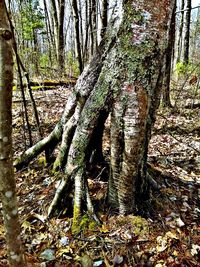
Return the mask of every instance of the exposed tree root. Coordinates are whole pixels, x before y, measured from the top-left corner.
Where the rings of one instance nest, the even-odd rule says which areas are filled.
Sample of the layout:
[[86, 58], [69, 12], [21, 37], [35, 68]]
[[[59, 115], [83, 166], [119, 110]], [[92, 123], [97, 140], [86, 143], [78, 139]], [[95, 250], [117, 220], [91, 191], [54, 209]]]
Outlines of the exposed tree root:
[[[147, 178], [147, 151], [156, 110], [160, 98], [159, 94], [162, 81], [162, 66], [164, 50], [163, 44], [166, 40], [166, 25], [170, 6], [163, 1], [159, 2], [162, 16], [158, 16], [153, 2], [138, 1], [138, 2], [124, 1], [122, 8], [126, 14], [114, 29], [107, 40], [101, 44], [96, 54], [90, 63], [85, 69], [79, 79], [68, 101], [59, 125], [60, 129], [55, 136], [54, 130], [49, 136], [56, 138], [57, 143], [62, 139], [60, 150], [54, 165], [54, 169], [60, 168], [64, 169], [64, 175], [48, 211], [48, 216], [52, 216], [60, 201], [67, 196], [74, 185], [73, 222], [73, 231], [77, 232], [80, 227], [80, 219], [83, 213], [83, 207], [87, 206], [85, 212], [94, 215], [94, 208], [91, 201], [87, 182], [86, 171], [92, 150], [96, 150], [95, 137], [96, 126], [101, 124], [101, 132], [96, 140], [102, 138], [106, 115], [111, 112], [111, 169], [108, 194], [111, 201], [122, 215], [134, 212], [137, 201], [142, 196], [148, 196], [149, 182]], [[36, 144], [29, 153], [25, 153], [24, 162], [30, 161], [34, 156], [42, 151]], [[144, 17], [142, 10], [152, 13], [151, 20]], [[51, 143], [48, 137], [41, 142], [43, 148]], [[141, 19], [138, 23], [138, 14], [141, 10]], [[141, 29], [134, 34], [134, 29], [139, 27]], [[156, 188], [155, 181], [149, 179]], [[134, 23], [138, 27], [133, 27]]]
[[62, 136], [62, 141], [60, 147], [59, 152], [57, 156], [53, 166], [53, 170], [56, 171], [60, 168], [60, 169], [64, 169], [64, 167], [67, 161], [67, 156], [72, 139], [78, 122], [82, 108], [81, 105], [77, 105], [74, 113], [72, 117], [65, 123]]
[[74, 197], [73, 227], [75, 230], [78, 226], [79, 222], [82, 212], [82, 202], [86, 203], [87, 211], [94, 214], [94, 209], [91, 201], [89, 195], [88, 185], [87, 184], [85, 171], [87, 164], [87, 156], [89, 147], [100, 116], [101, 111], [104, 110], [106, 104], [109, 97], [108, 93], [110, 89], [109, 86], [104, 86], [106, 81], [104, 79], [104, 72], [102, 72], [100, 77], [96, 85], [88, 98], [80, 115], [79, 121], [71, 143], [67, 157], [67, 161], [65, 169], [65, 173], [67, 174], [67, 179], [64, 178], [61, 183], [57, 190], [54, 198], [48, 212], [49, 216], [54, 213], [54, 208], [58, 206], [58, 203], [63, 194], [69, 180], [74, 181], [75, 188]]
[[[48, 148], [53, 150], [56, 146], [61, 140], [64, 127], [67, 134], [67, 130], [72, 132], [73, 127], [75, 124], [71, 128], [67, 125], [68, 126], [64, 126], [73, 115], [75, 111], [78, 102], [83, 107], [85, 102], [89, 95], [92, 90], [93, 90], [101, 72], [103, 65], [105, 59], [110, 50], [113, 46], [115, 42], [115, 36], [112, 36], [110, 39], [102, 41], [93, 58], [90, 63], [84, 70], [82, 74], [79, 78], [75, 87], [73, 91], [70, 95], [67, 102], [61, 119], [59, 123], [55, 126], [54, 130], [50, 133], [48, 137], [46, 137], [30, 148], [18, 158], [15, 160], [14, 165], [17, 170], [18, 170], [26, 166], [36, 157], [42, 152]], [[76, 114], [75, 113], [74, 117], [77, 121]], [[63, 161], [58, 159], [58, 163]], [[59, 167], [56, 163], [55, 168]], [[70, 136], [70, 133], [65, 135]]]
[[49, 136], [48, 136], [41, 140], [22, 154], [21, 156], [14, 161], [14, 166], [17, 170], [21, 169], [29, 164], [31, 160], [32, 160], [36, 157], [42, 152], [47, 149], [51, 148], [53, 150], [58, 143], [61, 139], [62, 135], [62, 126], [61, 122], [59, 122]]
[[161, 188], [161, 187], [157, 182], [148, 171], [147, 173], [147, 178], [150, 188], [155, 191], [159, 191]]
[[[59, 207], [59, 205], [63, 197], [66, 199], [67, 197], [70, 193], [72, 189], [72, 182], [73, 172], [67, 174], [63, 174], [63, 177], [56, 191], [53, 199], [48, 209], [48, 213], [47, 214], [48, 218], [50, 218], [54, 215], [56, 211]], [[65, 193], [64, 197], [63, 194], [63, 193]]]

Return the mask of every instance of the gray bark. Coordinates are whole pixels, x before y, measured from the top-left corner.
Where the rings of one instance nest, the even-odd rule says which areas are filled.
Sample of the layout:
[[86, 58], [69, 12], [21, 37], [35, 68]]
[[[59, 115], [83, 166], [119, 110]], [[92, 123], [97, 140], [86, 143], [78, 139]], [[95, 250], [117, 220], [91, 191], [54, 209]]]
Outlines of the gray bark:
[[[155, 1], [148, 1], [148, 6], [146, 1], [138, 1], [133, 4], [128, 0], [124, 6], [124, 21], [122, 21], [119, 32], [119, 36], [114, 56], [110, 61], [115, 62], [110, 68], [115, 71], [117, 79], [115, 86], [115, 100], [112, 113], [111, 134], [111, 172], [108, 197], [110, 203], [119, 209], [119, 212], [123, 214], [130, 213], [138, 209], [137, 205], [140, 200], [149, 197], [147, 175], [147, 155], [148, 145], [155, 116], [155, 112], [158, 106], [160, 98], [160, 86], [162, 82], [162, 75], [163, 61], [166, 49], [167, 37], [167, 23], [171, 17], [174, 0], [170, 4], [170, 15], [166, 1], [159, 2], [155, 10]], [[133, 32], [128, 31], [127, 25], [132, 25]], [[158, 9], [161, 15], [158, 17]]]
[[102, 24], [101, 33], [101, 37], [103, 40], [108, 24], [108, 0], [103, 0], [102, 3], [102, 11], [101, 20]]
[[[86, 176], [87, 155], [91, 146], [91, 141], [102, 112], [112, 112], [111, 131], [111, 157], [110, 161], [111, 171], [109, 179], [109, 187], [108, 196], [110, 204], [117, 208], [121, 214], [129, 213], [137, 210], [137, 204], [140, 200], [148, 197], [148, 189], [147, 168], [146, 168], [148, 145], [151, 134], [151, 128], [155, 119], [155, 112], [159, 104], [162, 79], [163, 61], [165, 55], [167, 40], [168, 22], [171, 18], [174, 0], [158, 2], [154, 0], [148, 1], [139, 0], [139, 1], [128, 0], [123, 2], [118, 17], [106, 33], [104, 41], [97, 50], [96, 55], [84, 70], [77, 82], [73, 93], [75, 113], [66, 120], [64, 113], [62, 123], [63, 134], [61, 146], [66, 154], [61, 156], [60, 167], [64, 158], [66, 162], [65, 167], [65, 173], [49, 209], [49, 216], [51, 216], [63, 195], [67, 194], [71, 184], [75, 184], [74, 209], [74, 232], [78, 229], [82, 208], [83, 200], [87, 203], [88, 212], [92, 212], [91, 202], [89, 197]], [[69, 122], [77, 112], [79, 117], [74, 124]], [[72, 125], [74, 134], [70, 137], [72, 141], [68, 143], [69, 131]], [[66, 110], [71, 110], [67, 105]]]
[[179, 29], [178, 41], [177, 48], [177, 63], [180, 62], [181, 58], [182, 50], [182, 45], [183, 39], [182, 41], [183, 35], [182, 37], [183, 33], [183, 29], [184, 17], [184, 0], [181, 0], [181, 17]]
[[56, 47], [58, 67], [61, 75], [63, 74], [65, 64], [64, 63], [64, 44], [65, 46], [64, 37], [64, 25], [65, 7], [65, 0], [58, 0], [56, 4], [56, 1], [54, 0], [50, 0], [51, 6], [51, 11], [53, 19], [54, 28], [54, 32], [55, 36], [54, 35]]
[[[95, 55], [88, 66], [86, 66], [82, 74], [79, 78], [75, 87], [72, 93], [67, 102], [61, 119], [55, 127], [53, 131], [46, 137], [27, 150], [27, 151], [14, 161], [14, 165], [16, 169], [20, 169], [28, 165], [30, 162], [32, 160], [47, 148], [51, 148], [53, 150], [62, 139], [63, 129], [64, 127], [72, 117], [76, 108], [77, 102], [84, 104], [85, 101], [89, 95], [95, 85], [97, 81], [103, 65], [106, 56], [115, 42], [115, 35], [111, 38], [103, 41], [97, 50]], [[54, 165], [54, 169], [62, 166], [64, 164], [60, 160], [62, 156], [60, 151]], [[70, 126], [76, 127], [73, 122]], [[63, 137], [67, 138], [66, 131]], [[64, 128], [70, 130], [68, 126]], [[62, 151], [62, 145], [60, 150]], [[63, 141], [63, 145], [65, 144]]]
[[65, 62], [64, 43], [64, 26], [65, 8], [65, 0], [60, 0], [59, 3], [59, 18], [58, 35], [58, 65], [60, 70], [60, 74], [62, 74], [64, 72]]
[[191, 0], [187, 0], [186, 2], [186, 6], [187, 10], [185, 12], [185, 34], [184, 41], [183, 62], [186, 64], [188, 64], [189, 60], [189, 52], [190, 36], [190, 27], [191, 11]]
[[75, 50], [78, 60], [80, 73], [82, 73], [83, 69], [82, 53], [81, 50], [80, 34], [79, 25], [79, 20], [78, 7], [77, 0], [72, 0], [72, 5], [74, 20], [75, 42], [75, 48], [76, 46]]
[[165, 107], [172, 107], [170, 99], [170, 88], [171, 74], [171, 70], [173, 63], [173, 55], [175, 39], [175, 23], [176, 19], [175, 15], [176, 5], [174, 7], [172, 16], [170, 24], [170, 28], [168, 34], [168, 43], [166, 51], [165, 62], [165, 67], [163, 80], [162, 97], [162, 106]]

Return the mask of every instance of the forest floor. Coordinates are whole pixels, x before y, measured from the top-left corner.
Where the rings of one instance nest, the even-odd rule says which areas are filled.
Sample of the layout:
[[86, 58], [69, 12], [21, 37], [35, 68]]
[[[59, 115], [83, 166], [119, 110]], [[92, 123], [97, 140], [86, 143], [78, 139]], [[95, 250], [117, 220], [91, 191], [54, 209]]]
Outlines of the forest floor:
[[[62, 174], [52, 174], [50, 166], [45, 166], [44, 154], [36, 159], [25, 169], [16, 173], [17, 191], [19, 198], [19, 210], [22, 227], [22, 237], [29, 266], [81, 266], [85, 267], [96, 266], [148, 266], [162, 267], [167, 266], [200, 266], [200, 238], [199, 234], [200, 194], [200, 117], [199, 108], [195, 108], [196, 101], [200, 104], [200, 91], [195, 88], [186, 88], [180, 92], [178, 85], [173, 93], [175, 108], [169, 109], [160, 108], [158, 114], [149, 149], [149, 164], [155, 169], [154, 178], [160, 189], [151, 192], [151, 200], [146, 201], [145, 205], [148, 209], [144, 218], [137, 216], [118, 216], [110, 211], [104, 204], [107, 186], [104, 175], [104, 170], [100, 165], [95, 172], [96, 177], [88, 177], [93, 201], [99, 204], [98, 215], [103, 223], [98, 226], [87, 225], [87, 219], [84, 223], [80, 235], [73, 236], [71, 232], [72, 219], [65, 211], [57, 217], [49, 220], [44, 219], [51, 201]], [[66, 88], [60, 88], [55, 90], [34, 91], [34, 95], [37, 105], [45, 136], [51, 131], [58, 120], [64, 108], [70, 90]], [[13, 131], [14, 157], [20, 155], [25, 149], [25, 142], [29, 142], [24, 134], [21, 98], [14, 92], [13, 103]], [[6, 248], [2, 218], [0, 218], [0, 266], [7, 266], [6, 255]], [[37, 129], [29, 101], [27, 101], [34, 142], [38, 141]], [[107, 154], [110, 147], [105, 134], [104, 143], [104, 149]], [[106, 129], [109, 133], [109, 122]]]

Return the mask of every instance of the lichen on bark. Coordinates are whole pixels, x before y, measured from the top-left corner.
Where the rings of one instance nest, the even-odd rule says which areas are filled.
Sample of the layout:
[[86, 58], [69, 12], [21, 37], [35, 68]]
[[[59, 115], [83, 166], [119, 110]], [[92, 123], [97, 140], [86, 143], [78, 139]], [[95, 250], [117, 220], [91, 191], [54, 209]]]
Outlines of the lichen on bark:
[[[74, 126], [74, 132], [68, 145], [68, 124], [73, 114], [65, 120], [65, 111], [61, 121], [61, 130], [62, 139], [60, 157], [58, 156], [55, 167], [62, 165], [62, 158], [66, 160], [65, 169], [66, 175], [60, 183], [48, 214], [51, 214], [58, 200], [62, 196], [68, 182], [75, 183], [74, 220], [75, 226], [79, 221], [84, 200], [88, 205], [88, 211], [92, 210], [87, 186], [85, 170], [88, 163], [88, 155], [91, 151], [93, 136], [101, 116], [102, 112], [111, 113], [111, 139], [110, 172], [108, 198], [109, 202], [123, 214], [133, 212], [138, 209], [137, 203], [141, 198], [148, 197], [148, 183], [146, 177], [146, 171], [148, 144], [151, 134], [151, 130], [155, 117], [155, 112], [158, 105], [162, 78], [162, 67], [165, 50], [165, 42], [167, 34], [167, 23], [170, 18], [174, 0], [166, 0], [158, 2], [154, 0], [148, 1], [140, 0], [136, 1], [128, 0], [122, 2], [120, 18], [113, 23], [115, 27], [110, 27], [105, 38], [98, 49], [96, 54], [78, 80], [73, 92], [74, 102], [73, 111], [76, 110], [77, 105], [81, 105], [80, 114]], [[69, 102], [64, 110], [68, 112]]]
[[[156, 1], [141, 1], [136, 2], [128, 1], [124, 4], [124, 18], [122, 21], [116, 47], [116, 68], [119, 73], [118, 75], [121, 86], [118, 86], [114, 93], [116, 95], [112, 112], [113, 116], [111, 128], [111, 137], [118, 135], [123, 136], [123, 142], [119, 142], [119, 138], [111, 138], [111, 175], [109, 187], [109, 194], [110, 203], [118, 204], [119, 212], [123, 214], [132, 212], [137, 209], [136, 198], [141, 198], [141, 194], [148, 196], [148, 189], [146, 177], [146, 166], [147, 152], [150, 133], [159, 99], [159, 86], [162, 81], [162, 60], [165, 52], [165, 48], [164, 44], [166, 36], [167, 22], [169, 18], [169, 2], [163, 1], [159, 6], [159, 11], [154, 5]], [[121, 126], [116, 126], [120, 119]]]

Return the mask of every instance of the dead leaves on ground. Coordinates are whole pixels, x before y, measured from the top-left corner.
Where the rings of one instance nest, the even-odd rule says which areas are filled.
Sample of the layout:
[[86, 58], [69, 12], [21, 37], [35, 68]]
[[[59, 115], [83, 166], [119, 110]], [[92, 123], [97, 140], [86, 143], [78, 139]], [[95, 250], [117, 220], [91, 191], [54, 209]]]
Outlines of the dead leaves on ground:
[[[103, 266], [107, 267], [116, 266], [129, 266], [184, 267], [199, 266], [200, 254], [199, 221], [200, 209], [198, 205], [200, 196], [199, 181], [200, 177], [199, 138], [199, 132], [191, 130], [197, 126], [199, 119], [198, 109], [174, 113], [169, 110], [163, 110], [159, 111], [149, 150], [149, 159], [151, 164], [167, 175], [163, 177], [154, 177], [161, 187], [160, 191], [154, 194], [150, 203], [151, 209], [155, 209], [155, 214], [150, 212], [149, 218], [144, 218], [133, 216], [118, 216], [111, 214], [109, 210], [103, 210], [103, 205], [106, 194], [107, 184], [98, 175], [103, 170], [99, 169], [96, 180], [88, 180], [89, 186], [93, 201], [97, 203], [101, 202], [98, 216], [102, 221], [102, 225], [81, 232], [79, 236], [72, 236], [71, 231], [72, 219], [65, 216], [47, 220], [45, 216], [60, 177], [53, 176], [49, 168], [47, 168], [41, 158], [32, 163], [29, 168], [16, 174], [18, 195], [20, 199], [20, 214], [22, 230], [22, 236], [29, 266], [58, 266], [81, 266], [85, 267], [96, 266]], [[54, 93], [38, 93], [38, 104], [42, 125], [49, 131], [58, 120], [64, 106], [66, 96], [64, 90]], [[23, 150], [20, 104], [14, 103], [14, 134], [15, 156]], [[3, 224], [1, 219], [0, 228], [0, 266], [6, 266], [6, 254]], [[109, 144], [104, 137], [104, 147], [107, 153], [109, 149]], [[191, 128], [187, 132], [180, 129], [187, 129]], [[33, 136], [37, 140], [37, 133]]]

